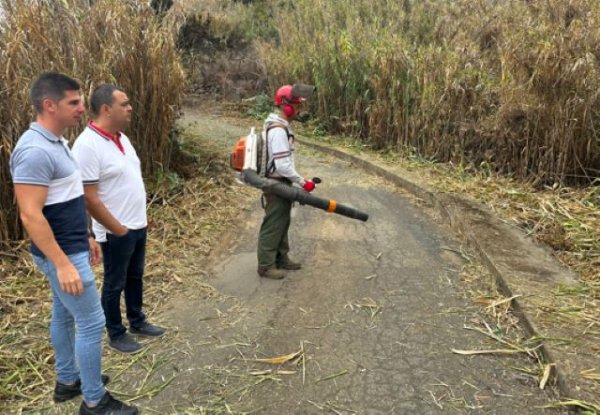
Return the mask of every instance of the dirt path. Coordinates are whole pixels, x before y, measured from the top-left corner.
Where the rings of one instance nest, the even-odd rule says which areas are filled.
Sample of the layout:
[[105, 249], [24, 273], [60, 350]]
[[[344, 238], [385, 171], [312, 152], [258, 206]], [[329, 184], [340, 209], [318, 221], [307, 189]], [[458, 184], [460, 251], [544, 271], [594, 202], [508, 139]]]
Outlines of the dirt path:
[[[153, 347], [153, 355], [165, 362], [152, 377], [163, 380], [158, 395], [139, 402], [147, 413], [216, 413], [303, 414], [333, 413], [386, 414], [469, 413], [517, 414], [559, 413], [543, 407], [557, 397], [552, 389], [540, 390], [534, 375], [536, 363], [522, 354], [463, 356], [452, 353], [451, 349], [497, 349], [506, 347], [464, 326], [481, 326], [482, 320], [460, 275], [465, 260], [460, 244], [432, 214], [416, 200], [346, 164], [304, 149], [299, 150], [299, 170], [308, 176], [320, 176], [324, 181], [317, 193], [360, 208], [372, 216], [366, 224], [306, 207], [296, 207], [290, 236], [293, 256], [306, 266], [282, 281], [261, 280], [256, 274], [256, 238], [262, 214], [258, 199], [241, 212], [239, 226], [224, 235], [207, 271], [207, 283], [216, 289], [211, 295], [199, 298], [193, 291], [176, 295], [160, 319], [172, 328], [173, 340], [168, 338]], [[222, 118], [188, 110], [182, 124], [204, 131], [228, 149], [235, 137], [245, 132]], [[292, 361], [279, 366], [254, 361], [295, 352], [300, 352]], [[491, 324], [495, 331], [518, 329]]]

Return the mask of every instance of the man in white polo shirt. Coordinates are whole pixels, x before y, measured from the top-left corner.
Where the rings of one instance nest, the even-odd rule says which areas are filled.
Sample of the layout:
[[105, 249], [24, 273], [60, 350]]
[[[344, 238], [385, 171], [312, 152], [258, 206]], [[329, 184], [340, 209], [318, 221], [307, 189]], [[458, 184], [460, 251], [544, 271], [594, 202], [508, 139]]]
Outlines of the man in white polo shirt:
[[106, 319], [106, 325], [111, 347], [123, 353], [134, 353], [142, 350], [142, 345], [129, 335], [122, 322], [120, 306], [120, 294], [124, 293], [127, 317], [129, 321], [129, 332], [140, 336], [157, 337], [163, 335], [166, 330], [148, 323], [142, 310], [143, 300], [143, 276], [147, 233], [146, 194], [139, 159], [130, 141], [121, 131], [131, 125], [132, 107], [126, 94], [114, 85], [102, 84], [93, 91], [90, 101], [92, 120], [76, 140], [73, 147], [73, 153], [79, 165], [84, 185], [86, 206], [93, 219], [94, 232], [103, 252], [104, 276], [101, 300]]

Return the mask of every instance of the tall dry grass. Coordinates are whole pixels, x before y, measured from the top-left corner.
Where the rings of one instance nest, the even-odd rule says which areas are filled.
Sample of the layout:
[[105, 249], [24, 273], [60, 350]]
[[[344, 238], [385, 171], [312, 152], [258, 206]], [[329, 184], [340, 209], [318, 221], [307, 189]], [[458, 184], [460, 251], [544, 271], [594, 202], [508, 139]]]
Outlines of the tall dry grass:
[[33, 117], [28, 97], [29, 84], [42, 72], [52, 70], [66, 73], [81, 81], [85, 97], [98, 83], [107, 82], [119, 84], [128, 92], [134, 107], [134, 115], [130, 135], [138, 151], [145, 173], [149, 174], [158, 168], [168, 168], [172, 146], [169, 134], [174, 125], [177, 109], [184, 86], [184, 76], [175, 42], [174, 22], [156, 17], [152, 9], [143, 2], [124, 2], [117, 0], [97, 0], [92, 2], [77, 0], [51, 2], [32, 0], [1, 0], [0, 4], [4, 10], [0, 25], [0, 246], [22, 236], [13, 199], [8, 163], [12, 148]]
[[530, 179], [536, 184], [560, 182], [591, 183], [600, 176], [600, 47], [600, 3], [586, 0], [550, 0], [542, 2], [519, 0], [451, 0], [342, 0], [335, 2], [323, 0], [298, 0], [291, 6], [275, 6], [280, 34], [278, 43], [263, 42], [261, 49], [273, 87], [285, 82], [301, 81], [318, 85], [318, 95], [312, 107], [329, 131], [356, 134], [377, 148], [391, 148], [416, 153], [427, 158], [492, 169], [511, 176]]

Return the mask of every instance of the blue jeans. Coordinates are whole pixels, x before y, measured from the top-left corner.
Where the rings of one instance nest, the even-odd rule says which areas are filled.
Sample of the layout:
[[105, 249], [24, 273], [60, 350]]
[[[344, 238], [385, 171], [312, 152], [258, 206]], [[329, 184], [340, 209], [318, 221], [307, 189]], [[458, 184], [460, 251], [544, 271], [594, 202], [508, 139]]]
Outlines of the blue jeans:
[[98, 403], [105, 394], [105, 390], [101, 380], [101, 343], [105, 319], [96, 288], [94, 275], [89, 262], [89, 252], [84, 252], [67, 256], [71, 262], [78, 271], [82, 281], [84, 290], [81, 296], [74, 296], [61, 290], [54, 265], [47, 259], [34, 255], [33, 259], [37, 266], [47, 277], [50, 283], [53, 296], [50, 334], [55, 354], [55, 368], [58, 382], [65, 384], [71, 384], [80, 379], [82, 392], [86, 402], [91, 405]]
[[138, 230], [131, 230], [125, 235], [120, 237], [107, 233], [107, 241], [100, 244], [103, 252], [104, 276], [102, 291], [102, 305], [106, 318], [106, 326], [109, 337], [114, 339], [124, 334], [126, 329], [122, 322], [120, 306], [120, 295], [124, 292], [127, 318], [131, 327], [140, 328], [145, 322], [145, 316], [142, 311], [143, 303], [143, 279], [147, 230], [143, 228]]

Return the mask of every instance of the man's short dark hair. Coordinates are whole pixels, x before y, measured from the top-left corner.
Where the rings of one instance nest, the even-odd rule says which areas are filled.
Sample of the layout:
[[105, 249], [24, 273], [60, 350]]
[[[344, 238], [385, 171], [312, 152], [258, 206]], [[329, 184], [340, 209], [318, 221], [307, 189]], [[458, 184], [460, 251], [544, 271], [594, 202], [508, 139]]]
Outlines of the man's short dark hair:
[[33, 83], [30, 92], [30, 99], [37, 113], [41, 113], [43, 110], [43, 101], [46, 99], [50, 99], [57, 102], [64, 98], [66, 91], [76, 91], [80, 90], [80, 86], [78, 82], [66, 75], [54, 72], [47, 72], [39, 76]]
[[90, 100], [90, 110], [93, 116], [98, 116], [103, 105], [111, 106], [114, 102], [114, 92], [119, 91], [124, 92], [121, 88], [115, 85], [109, 84], [101, 84], [95, 88], [91, 95]]

